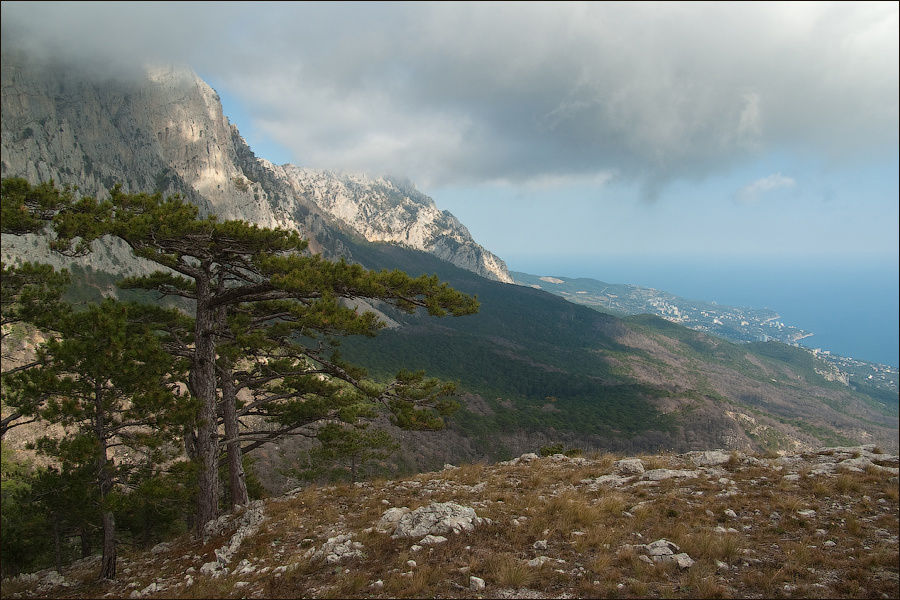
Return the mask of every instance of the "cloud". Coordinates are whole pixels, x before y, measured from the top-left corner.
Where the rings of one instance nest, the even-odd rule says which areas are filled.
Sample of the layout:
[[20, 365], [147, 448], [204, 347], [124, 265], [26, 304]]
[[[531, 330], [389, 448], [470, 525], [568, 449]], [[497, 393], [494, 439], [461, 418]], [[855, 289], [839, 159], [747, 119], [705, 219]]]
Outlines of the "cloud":
[[422, 4], [2, 3], [2, 43], [49, 55], [58, 54], [121, 72], [146, 62], [184, 62], [222, 83], [256, 118], [255, 126], [292, 151], [296, 163], [310, 166], [348, 168], [407, 175], [425, 186], [614, 176], [640, 185], [649, 197], [672, 180], [702, 178], [769, 151], [788, 151], [844, 160], [895, 149], [898, 141], [898, 8], [896, 3], [850, 4], [635, 4], [625, 3]]
[[758, 201], [762, 195], [778, 189], [795, 187], [796, 182], [793, 178], [777, 173], [757, 180], [741, 188], [736, 195], [736, 199], [742, 203], [752, 203]]

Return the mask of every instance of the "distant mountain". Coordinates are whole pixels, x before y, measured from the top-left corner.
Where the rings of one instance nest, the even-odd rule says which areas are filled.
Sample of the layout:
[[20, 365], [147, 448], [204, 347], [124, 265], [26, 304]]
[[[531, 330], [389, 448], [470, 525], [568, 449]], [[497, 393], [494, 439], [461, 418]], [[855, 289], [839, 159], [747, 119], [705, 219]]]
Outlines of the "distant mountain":
[[[440, 320], [383, 310], [396, 327], [372, 339], [347, 339], [342, 346], [344, 356], [382, 374], [405, 367], [459, 381], [466, 404], [446, 433], [403, 432], [406, 464], [418, 468], [462, 460], [505, 458], [554, 443], [626, 451], [673, 449], [681, 451], [720, 447], [744, 450], [792, 451], [828, 444], [874, 443], [897, 450], [897, 396], [873, 394], [866, 387], [852, 388], [830, 377], [830, 366], [807, 352], [777, 343], [734, 344], [650, 315], [619, 317], [574, 304], [540, 289], [514, 285], [503, 261], [474, 242], [465, 227], [408, 182], [398, 179], [277, 166], [256, 157], [226, 116], [214, 91], [187, 69], [150, 69], [141, 77], [123, 80], [98, 77], [71, 65], [35, 65], [20, 55], [2, 55], [2, 130], [0, 174], [80, 186], [81, 193], [101, 196], [116, 182], [129, 190], [180, 193], [209, 213], [294, 229], [310, 240], [312, 249], [330, 257], [344, 256], [371, 268], [399, 268], [412, 274], [435, 273], [461, 291], [477, 295], [482, 305], [478, 316]], [[92, 254], [76, 272], [82, 298], [114, 292], [114, 276], [142, 268], [124, 248], [112, 246]], [[57, 260], [34, 238], [2, 237], [3, 259]], [[288, 442], [259, 449], [260, 463], [277, 462], [292, 446]]]
[[49, 180], [77, 186], [82, 194], [104, 196], [112, 185], [120, 182], [127, 190], [181, 193], [204, 210], [228, 218], [239, 218], [267, 227], [278, 226], [297, 230], [311, 241], [313, 250], [333, 257], [350, 255], [343, 238], [356, 235], [370, 241], [392, 241], [422, 250], [483, 276], [505, 282], [512, 280], [503, 261], [476, 243], [467, 230], [453, 215], [437, 210], [432, 199], [418, 191], [411, 183], [388, 178], [303, 169], [290, 165], [278, 167], [255, 156], [235, 126], [224, 116], [217, 93], [187, 68], [148, 68], [142, 77], [113, 79], [88, 72], [75, 65], [36, 63], [20, 54], [4, 51], [2, 63], [2, 141], [0, 145], [0, 173], [3, 177], [20, 176], [35, 182]]

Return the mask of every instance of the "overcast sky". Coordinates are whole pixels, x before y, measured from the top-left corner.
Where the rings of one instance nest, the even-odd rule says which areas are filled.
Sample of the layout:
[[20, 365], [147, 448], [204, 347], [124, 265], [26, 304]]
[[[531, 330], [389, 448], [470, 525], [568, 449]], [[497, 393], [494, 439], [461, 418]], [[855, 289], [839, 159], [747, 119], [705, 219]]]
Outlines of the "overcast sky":
[[533, 257], [602, 256], [831, 256], [896, 259], [898, 248], [898, 3], [591, 4], [501, 4], [41, 3], [2, 2], [2, 35], [5, 44], [86, 60], [106, 70], [129, 71], [149, 62], [186, 63], [218, 90], [228, 113], [259, 155], [277, 162], [406, 176], [467, 225], [477, 240], [523, 271]]

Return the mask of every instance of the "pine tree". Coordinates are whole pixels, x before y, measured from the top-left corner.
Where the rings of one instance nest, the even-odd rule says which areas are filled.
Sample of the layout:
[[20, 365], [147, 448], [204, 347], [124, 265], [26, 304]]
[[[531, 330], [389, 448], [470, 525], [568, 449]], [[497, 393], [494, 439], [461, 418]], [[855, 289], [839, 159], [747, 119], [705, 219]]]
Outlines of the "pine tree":
[[33, 414], [45, 422], [62, 425], [67, 433], [63, 438], [44, 436], [37, 441], [38, 451], [51, 456], [66, 469], [91, 466], [100, 507], [103, 548], [100, 578], [114, 579], [116, 572], [115, 516], [111, 504], [111, 496], [130, 465], [115, 460], [111, 453], [114, 448], [123, 446], [144, 454], [152, 461], [162, 461], [161, 448], [170, 441], [182, 415], [189, 407], [179, 403], [175, 384], [179, 367], [170, 355], [163, 350], [158, 334], [146, 325], [129, 318], [129, 309], [140, 313], [142, 309], [109, 299], [84, 311], [71, 313], [58, 323], [59, 338], [50, 339], [39, 351], [39, 367], [16, 374], [11, 383], [26, 397], [43, 399]]
[[[332, 307], [341, 298], [382, 300], [410, 312], [421, 306], [432, 315], [465, 315], [477, 311], [478, 302], [427, 276], [413, 278], [399, 271], [372, 272], [344, 261], [333, 262], [304, 253], [307, 244], [293, 231], [261, 228], [241, 221], [218, 222], [214, 217], [199, 218], [197, 208], [174, 196], [163, 200], [162, 195], [126, 194], [118, 186], [110, 192], [110, 201], [100, 202], [85, 198], [58, 214], [53, 223], [57, 237], [53, 247], [63, 252], [77, 253], [85, 251], [92, 241], [104, 235], [114, 235], [130, 246], [136, 256], [153, 261], [167, 270], [124, 282], [127, 287], [147, 289], [188, 299], [195, 314], [188, 387], [199, 403], [198, 425], [192, 451], [199, 464], [197, 525], [201, 528], [216, 517], [218, 506], [218, 476], [217, 389], [221, 388], [217, 371], [217, 355], [225, 340], [229, 312], [239, 305], [278, 300], [290, 300], [306, 307]], [[424, 424], [423, 409], [412, 407], [415, 403], [391, 397], [390, 406], [403, 408], [405, 419], [415, 415]], [[309, 330], [328, 329], [329, 320], [309, 320]], [[295, 378], [297, 385], [315, 386], [314, 377], [303, 375]], [[373, 316], [356, 315], [362, 324], [371, 323]], [[434, 401], [426, 394], [418, 394], [418, 402]], [[403, 386], [394, 386], [388, 392], [401, 390]]]
[[310, 450], [308, 454], [309, 462], [304, 468], [292, 472], [304, 479], [317, 479], [324, 476], [325, 480], [346, 479], [355, 483], [359, 478], [360, 473], [371, 461], [386, 459], [399, 447], [387, 431], [370, 427], [365, 424], [357, 426], [335, 423], [328, 423], [319, 430], [316, 437], [319, 446]]
[[[61, 300], [69, 281], [68, 272], [57, 271], [49, 265], [26, 262], [20, 265], [0, 264], [0, 339], [4, 339], [13, 331], [13, 327], [21, 327], [26, 323], [44, 330], [53, 330], [55, 321], [70, 310], [68, 305]], [[32, 187], [25, 179], [10, 178], [0, 181], [0, 231], [5, 235], [20, 235], [42, 232], [55, 214], [73, 202], [72, 189], [58, 190], [51, 182]], [[3, 404], [11, 410], [0, 421], [0, 439], [11, 428], [33, 422], [23, 417], [34, 408], [23, 405], [27, 400], [10, 392], [4, 382], [10, 375], [36, 366], [36, 362], [32, 361], [13, 367], [6, 367], [12, 357], [4, 355], [2, 376]]]

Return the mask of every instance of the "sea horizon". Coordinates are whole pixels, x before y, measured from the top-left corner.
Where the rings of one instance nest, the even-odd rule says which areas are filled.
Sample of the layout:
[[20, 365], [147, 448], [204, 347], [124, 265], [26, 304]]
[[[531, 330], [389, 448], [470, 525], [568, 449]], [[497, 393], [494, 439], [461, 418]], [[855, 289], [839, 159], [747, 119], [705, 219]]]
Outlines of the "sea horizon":
[[777, 312], [785, 323], [806, 330], [814, 335], [799, 342], [802, 347], [817, 348], [842, 356], [896, 367], [900, 366], [900, 267], [896, 258], [843, 259], [825, 258], [760, 259], [690, 258], [652, 259], [641, 257], [530, 256], [507, 259], [510, 270], [545, 276], [582, 277], [614, 284], [629, 284], [656, 289], [695, 301], [713, 302], [724, 305], [767, 309]]

